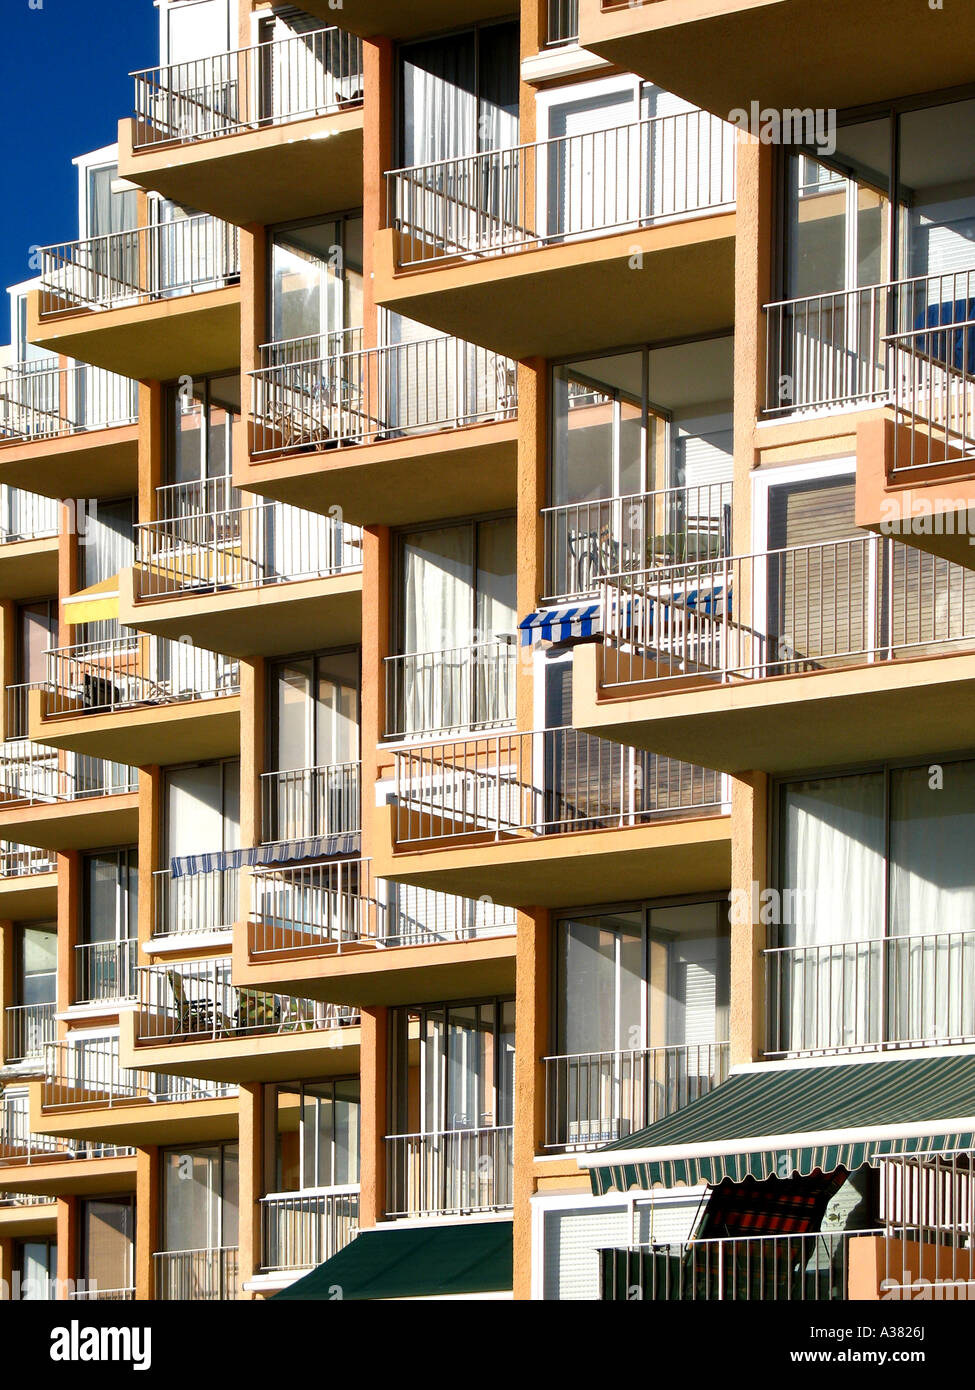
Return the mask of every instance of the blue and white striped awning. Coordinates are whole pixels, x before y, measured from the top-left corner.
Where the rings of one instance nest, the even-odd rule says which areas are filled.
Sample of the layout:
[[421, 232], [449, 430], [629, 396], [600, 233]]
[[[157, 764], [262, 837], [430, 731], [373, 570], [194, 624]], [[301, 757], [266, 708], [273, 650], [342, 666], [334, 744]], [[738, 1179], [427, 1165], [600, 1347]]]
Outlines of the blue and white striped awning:
[[576, 639], [589, 638], [599, 634], [600, 602], [591, 602], [546, 609], [530, 614], [519, 623], [522, 647], [550, 646]]
[[171, 876], [175, 879], [204, 873], [235, 869], [245, 866], [264, 866], [330, 858], [357, 856], [361, 851], [361, 838], [358, 832], [277, 842], [251, 848], [207, 853], [173, 858], [170, 862]]

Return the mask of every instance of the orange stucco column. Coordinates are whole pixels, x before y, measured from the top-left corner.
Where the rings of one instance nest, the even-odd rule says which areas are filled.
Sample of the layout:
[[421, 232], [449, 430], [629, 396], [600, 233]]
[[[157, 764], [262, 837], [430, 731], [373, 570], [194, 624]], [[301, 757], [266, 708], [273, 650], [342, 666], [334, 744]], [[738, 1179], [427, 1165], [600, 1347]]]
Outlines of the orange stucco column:
[[732, 780], [731, 1009], [730, 1026], [731, 1064], [736, 1065], [761, 1059], [765, 1044], [765, 971], [762, 953], [767, 943], [767, 929], [761, 920], [760, 897], [768, 883], [768, 812], [769, 780], [766, 774], [757, 772]]
[[[3, 600], [0, 604], [0, 677], [2, 677], [4, 692], [16, 682], [17, 670], [17, 605], [11, 600]], [[0, 703], [0, 738], [5, 739], [15, 735], [8, 727], [9, 721], [9, 703], [6, 695]]]
[[166, 394], [160, 382], [140, 382], [138, 388], [138, 522], [150, 522], [157, 519], [157, 489], [163, 484], [166, 425], [164, 403]]
[[391, 557], [392, 537], [388, 527], [368, 527], [363, 534], [361, 716], [362, 795], [361, 800], [363, 856], [368, 857], [373, 853], [375, 796], [372, 790], [380, 773], [380, 761], [376, 746], [384, 739], [386, 714], [385, 660], [390, 651]]
[[55, 1298], [66, 1301], [69, 1292], [80, 1275], [78, 1264], [78, 1199], [73, 1196], [57, 1198], [56, 1226], [57, 1232], [56, 1270], [56, 1282]]
[[6, 1063], [8, 1050], [7, 1023], [8, 1015], [6, 1011], [14, 1004], [15, 994], [14, 986], [15, 978], [14, 935], [13, 923], [8, 919], [0, 920], [0, 1008], [2, 1012], [3, 1025], [0, 1029], [0, 1066]]
[[140, 952], [150, 940], [155, 928], [155, 887], [154, 872], [160, 867], [162, 798], [163, 777], [159, 766], [140, 768], [138, 780], [139, 815], [138, 864], [138, 935]]
[[386, 1167], [385, 1144], [388, 1080], [388, 1012], [386, 1007], [362, 1010], [360, 1058], [361, 1117], [360, 1226], [364, 1229], [372, 1227], [385, 1218], [386, 1204]]
[[260, 1201], [263, 1189], [264, 1115], [264, 1087], [260, 1084], [240, 1085], [238, 1109], [239, 1139], [238, 1260], [238, 1296], [245, 1299], [253, 1297], [244, 1291], [244, 1285], [261, 1270], [261, 1250]]
[[536, 908], [517, 912], [515, 1063], [513, 1219], [514, 1243], [514, 1297], [525, 1301], [530, 1298], [531, 1274], [531, 1198], [534, 1193], [534, 1158], [545, 1146], [545, 1089], [542, 1059], [548, 1050], [550, 1037], [550, 974], [551, 930], [550, 914], [547, 909]]
[[[517, 535], [517, 604], [519, 617], [534, 611], [545, 588], [544, 565], [544, 532], [541, 512], [547, 501], [548, 424], [547, 415], [547, 364], [544, 359], [534, 359], [519, 364]], [[519, 729], [530, 730], [534, 725], [534, 697], [530, 648], [519, 649], [517, 713]]]
[[377, 346], [379, 338], [374, 279], [376, 234], [386, 225], [386, 200], [385, 173], [394, 165], [394, 76], [393, 43], [388, 37], [363, 42], [363, 67], [364, 89], [363, 123], [363, 343], [366, 348]]
[[[76, 984], [75, 946], [80, 940], [81, 893], [81, 856], [77, 851], [57, 854], [57, 941], [58, 963], [56, 996], [58, 1012], [68, 1009], [75, 1000]], [[59, 1034], [64, 1037], [64, 1025], [60, 1025]]]
[[752, 551], [751, 476], [757, 460], [755, 426], [766, 400], [766, 318], [763, 307], [772, 297], [771, 264], [771, 238], [773, 191], [773, 148], [741, 134], [738, 145], [735, 274], [734, 466], [733, 552], [746, 554]]
[[240, 665], [241, 695], [241, 722], [240, 745], [241, 772], [240, 795], [240, 836], [242, 846], [260, 845], [262, 834], [261, 776], [266, 769], [266, 719], [267, 663], [262, 657], [249, 661], [242, 661]]
[[159, 1160], [158, 1149], [154, 1147], [136, 1149], [135, 1272], [136, 1300], [150, 1301], [155, 1297], [153, 1255], [159, 1250], [160, 1206]]

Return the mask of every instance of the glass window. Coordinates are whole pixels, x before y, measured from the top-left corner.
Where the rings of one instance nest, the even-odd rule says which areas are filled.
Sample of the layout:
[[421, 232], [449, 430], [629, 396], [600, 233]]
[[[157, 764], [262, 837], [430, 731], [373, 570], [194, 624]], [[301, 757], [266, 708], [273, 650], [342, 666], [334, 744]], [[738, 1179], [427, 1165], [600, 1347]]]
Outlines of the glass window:
[[47, 681], [47, 665], [46, 650], [58, 646], [57, 600], [48, 600], [36, 603], [19, 605], [19, 668], [17, 673], [18, 683], [31, 683]]
[[54, 1297], [54, 1281], [56, 1277], [56, 1242], [49, 1240], [15, 1240], [14, 1245], [14, 1271], [19, 1283], [19, 1289], [14, 1285], [11, 1291], [11, 1297], [23, 1301], [51, 1301]]
[[203, 853], [235, 850], [240, 844], [240, 765], [238, 759], [168, 770], [166, 776], [165, 856], [169, 859]]
[[272, 752], [274, 768], [279, 771], [326, 766], [357, 761], [359, 754], [359, 651], [329, 653], [287, 662], [275, 667], [272, 676], [272, 689], [276, 691], [276, 737]]
[[361, 214], [282, 229], [272, 234], [270, 258], [272, 339], [276, 343], [290, 343], [297, 339], [299, 351], [330, 355], [330, 344], [310, 346], [303, 340], [316, 339], [362, 327], [363, 224]]
[[517, 145], [519, 128], [519, 35], [517, 22], [487, 25], [456, 34], [402, 45], [400, 51], [401, 164], [409, 166]]
[[[391, 1100], [393, 1129], [414, 1128], [424, 1133], [493, 1128], [510, 1125], [513, 1108], [514, 1066], [514, 1000], [486, 1000], [468, 1003], [428, 1005], [419, 1010], [398, 1009], [394, 1023], [395, 1086]], [[411, 1017], [419, 1016], [420, 1053], [418, 1058], [404, 1045]]]
[[970, 99], [903, 113], [899, 119], [899, 161], [898, 204], [901, 216], [900, 276], [942, 275], [975, 267], [975, 100]]
[[84, 1199], [81, 1205], [80, 1224], [82, 1270], [86, 1288], [105, 1291], [126, 1290], [133, 1287], [134, 1219], [134, 1199]]
[[203, 1145], [187, 1149], [164, 1151], [162, 1155], [163, 1249], [168, 1251], [216, 1249], [235, 1246], [238, 1238], [238, 1144]]
[[301, 1147], [300, 1188], [307, 1189], [321, 1187], [353, 1185], [359, 1181], [360, 1089], [358, 1079], [342, 1080], [304, 1084], [301, 1089], [300, 1143]]
[[52, 1004], [56, 1002], [57, 956], [57, 926], [53, 923], [22, 926], [20, 930], [20, 1004], [27, 1005]]
[[137, 933], [138, 857], [136, 847], [90, 854], [84, 857], [84, 894], [83, 937], [87, 943], [122, 941], [134, 938]]
[[174, 499], [177, 509], [163, 516], [224, 509], [229, 508], [233, 427], [240, 414], [241, 391], [239, 375], [235, 374], [196, 380], [188, 391], [176, 384], [169, 386], [171, 430], [164, 459], [164, 479], [167, 486], [182, 485]]

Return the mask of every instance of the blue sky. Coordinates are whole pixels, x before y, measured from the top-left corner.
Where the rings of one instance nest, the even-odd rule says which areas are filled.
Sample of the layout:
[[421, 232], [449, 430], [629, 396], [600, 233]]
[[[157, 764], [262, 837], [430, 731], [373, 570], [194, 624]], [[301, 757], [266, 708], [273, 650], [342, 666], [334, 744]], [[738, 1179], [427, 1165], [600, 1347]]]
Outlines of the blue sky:
[[[158, 63], [158, 14], [151, 0], [32, 0], [0, 0], [4, 28], [0, 40], [0, 101], [2, 105], [4, 196], [0, 198], [0, 291], [30, 276], [29, 247], [77, 237], [77, 172], [70, 162], [75, 155], [115, 142], [119, 118], [132, 114], [133, 92], [129, 72]], [[10, 338], [6, 293], [0, 317], [0, 343]]]

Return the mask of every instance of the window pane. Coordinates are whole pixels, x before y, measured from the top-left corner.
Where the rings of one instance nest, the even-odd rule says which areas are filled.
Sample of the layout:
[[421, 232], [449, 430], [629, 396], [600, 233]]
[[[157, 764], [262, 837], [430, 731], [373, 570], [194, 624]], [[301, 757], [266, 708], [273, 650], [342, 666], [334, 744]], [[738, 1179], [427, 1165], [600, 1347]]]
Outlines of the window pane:
[[559, 1052], [564, 1055], [625, 1049], [642, 1046], [642, 949], [643, 935], [642, 912], [567, 921], [561, 924], [559, 972]]
[[313, 754], [310, 701], [313, 663], [309, 660], [292, 663], [279, 669], [277, 680], [277, 729], [276, 770], [280, 771], [304, 768], [312, 765]]
[[933, 781], [927, 766], [892, 771], [891, 778], [890, 873], [890, 930], [892, 935], [971, 931], [975, 922], [975, 866], [970, 849], [975, 840], [975, 760], [943, 764], [943, 782]]
[[516, 563], [516, 525], [513, 517], [482, 523], [478, 526], [477, 607], [476, 627], [481, 641], [491, 641], [501, 634], [514, 634], [517, 627]]
[[[941, 274], [975, 268], [975, 99], [905, 113], [900, 119], [900, 159], [898, 204], [904, 211], [906, 237], [901, 252], [901, 275]], [[968, 297], [964, 290], [957, 298]]]
[[404, 653], [436, 652], [452, 646], [468, 646], [472, 640], [473, 606], [473, 534], [471, 526], [457, 526], [411, 534], [404, 539], [404, 566], [402, 628]]

